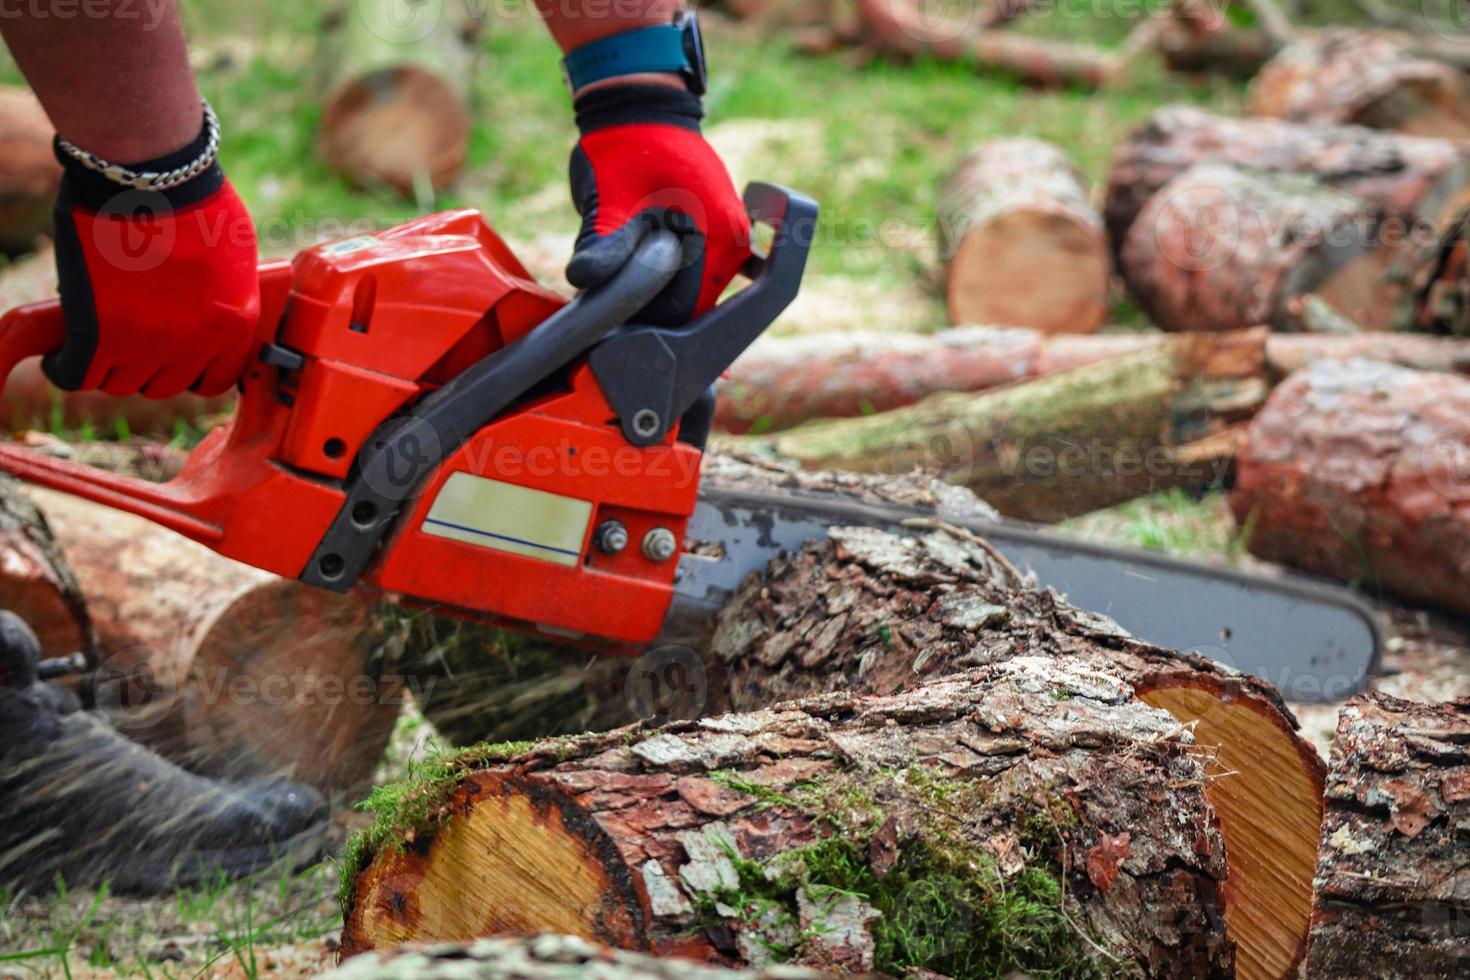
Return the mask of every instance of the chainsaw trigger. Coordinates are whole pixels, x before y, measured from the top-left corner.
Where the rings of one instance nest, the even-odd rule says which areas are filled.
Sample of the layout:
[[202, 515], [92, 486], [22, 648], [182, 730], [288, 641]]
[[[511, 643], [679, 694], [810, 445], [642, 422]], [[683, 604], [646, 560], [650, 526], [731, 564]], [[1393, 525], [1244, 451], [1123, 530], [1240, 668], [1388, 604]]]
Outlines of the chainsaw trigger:
[[303, 354], [282, 345], [268, 342], [263, 345], [259, 356], [260, 362], [288, 371], [300, 371], [306, 362]]

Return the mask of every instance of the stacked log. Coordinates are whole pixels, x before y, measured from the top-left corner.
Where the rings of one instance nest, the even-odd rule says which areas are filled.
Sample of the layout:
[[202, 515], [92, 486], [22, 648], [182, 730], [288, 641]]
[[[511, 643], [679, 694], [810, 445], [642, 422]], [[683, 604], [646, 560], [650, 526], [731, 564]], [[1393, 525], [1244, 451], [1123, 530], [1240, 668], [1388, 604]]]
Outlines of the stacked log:
[[54, 129], [35, 96], [27, 90], [0, 85], [0, 254], [15, 255], [35, 249], [38, 239], [51, 232], [51, 208], [59, 186], [61, 171], [52, 151]]
[[[1307, 126], [1267, 119], [1231, 120], [1188, 108], [1171, 107], [1161, 111], [1123, 143], [1115, 154], [1104, 215], [1115, 248], [1121, 254], [1137, 231], [1137, 218], [1147, 205], [1155, 212], [1169, 211], [1169, 195], [1160, 200], [1160, 190], [1196, 165], [1219, 164], [1310, 180], [1354, 198], [1377, 219], [1359, 233], [1349, 235], [1326, 255], [1351, 264], [1330, 267], [1328, 275], [1306, 275], [1327, 305], [1365, 330], [1410, 329], [1416, 322], [1421, 295], [1415, 287], [1442, 254], [1444, 236], [1454, 216], [1470, 201], [1470, 151], [1453, 141], [1410, 138], [1356, 127]], [[1272, 212], [1242, 214], [1230, 207], [1207, 209], [1202, 218], [1221, 218], [1216, 229], [1201, 228], [1198, 220], [1186, 223], [1196, 243], [1212, 235], [1225, 241], [1262, 239], [1262, 228], [1281, 233], [1281, 216]], [[1133, 268], [1131, 278], [1142, 278], [1145, 293], [1158, 286], [1149, 279], [1180, 280], [1178, 271], [1168, 268]], [[1238, 260], [1256, 258], [1245, 247], [1234, 254], [1227, 248], [1220, 251]], [[1257, 176], [1257, 181], [1273, 181], [1273, 176]], [[1234, 227], [1248, 217], [1250, 225]], [[1294, 325], [1284, 313], [1285, 327]]]
[[864, 417], [816, 422], [768, 437], [744, 437], [753, 444], [814, 469], [845, 469], [868, 473], [904, 473], [919, 466], [939, 473], [948, 481], [966, 486], [1007, 516], [1053, 522], [1170, 487], [1208, 487], [1228, 477], [1242, 423], [1252, 416], [1268, 392], [1264, 358], [1264, 332], [1237, 332], [1215, 340], [1185, 337], [1022, 384], [982, 392], [933, 395], [914, 405]]
[[1419, 56], [1381, 35], [1338, 29], [1303, 38], [1286, 47], [1270, 61], [1252, 83], [1247, 107], [1252, 113], [1306, 123], [1355, 124], [1420, 136], [1470, 140], [1470, 77], [1450, 65]]
[[1102, 222], [1091, 204], [1079, 173], [1061, 152], [1052, 145], [1032, 139], [1006, 139], [986, 142], [967, 155], [941, 187], [937, 211], [941, 250], [946, 266], [946, 298], [951, 324], [1000, 324], [1033, 328], [1046, 332], [1093, 332], [1107, 315], [1110, 263]]
[[1465, 872], [1470, 843], [1470, 701], [1428, 706], [1380, 695], [1364, 695], [1345, 707], [1339, 717], [1326, 790], [1326, 811], [1315, 884], [1316, 894], [1307, 975], [1328, 980], [1364, 977], [1457, 977], [1470, 973], [1470, 883]]
[[466, 158], [471, 122], [468, 108], [469, 90], [474, 71], [477, 16], [449, 17], [442, 6], [409, 0], [366, 0], [335, 11], [324, 23], [318, 60], [323, 69], [321, 143], [330, 166], [357, 188], [387, 185], [406, 197], [426, 201], [457, 178]]
[[[990, 327], [963, 327], [927, 335], [880, 332], [840, 332], [762, 339], [737, 361], [721, 384], [715, 424], [722, 431], [734, 433], [779, 431], [817, 419], [855, 417], [907, 406], [941, 392], [976, 392], [1046, 376], [1075, 367], [1156, 348], [1170, 342], [1160, 334], [1043, 335], [1033, 330]], [[1273, 333], [1265, 339], [1267, 368], [1273, 383], [1316, 361], [1366, 357], [1428, 371], [1470, 373], [1470, 343], [1455, 339], [1404, 334], [1359, 334], [1352, 337]], [[1195, 343], [1212, 343], [1204, 336], [1195, 336]], [[1218, 343], [1234, 344], [1229, 336]]]
[[[973, 890], [993, 870], [1024, 889], [1027, 853], [1059, 860], [1068, 915], [1093, 941], [1062, 943], [1061, 951], [1152, 975], [1205, 976], [1232, 969], [1217, 917], [1222, 910], [1239, 976], [1282, 976], [1301, 960], [1320, 813], [1321, 764], [1275, 696], [1256, 681], [1134, 641], [1112, 624], [1029, 586], [979, 539], [940, 528], [909, 539], [867, 529], [834, 530], [747, 583], [721, 616], [712, 651], [728, 668], [739, 713], [669, 726], [546, 742], [531, 749], [474, 749], [404, 808], [430, 821], [383, 822], [354, 881], [343, 943], [347, 952], [413, 941], [553, 928], [615, 945], [744, 964], [763, 949], [795, 946], [799, 961], [853, 969], [919, 967], [968, 975], [1041, 967], [1002, 939], [982, 961], [969, 942], [989, 931], [989, 911]], [[937, 844], [981, 849], [967, 871], [941, 885], [951, 900], [935, 906], [916, 856]], [[919, 930], [935, 959], [898, 961], [889, 926]], [[856, 878], [823, 878], [828, 850], [850, 855]], [[800, 896], [824, 884], [852, 897], [842, 910]], [[1204, 869], [1222, 859], [1213, 819], [1225, 843], [1229, 877]], [[1169, 828], [1146, 826], [1168, 811], [1184, 817]], [[1036, 924], [1052, 918], [1045, 903], [1027, 913]], [[793, 943], [790, 927], [818, 939]], [[1045, 815], [1024, 817], [1017, 803]]]
[[97, 665], [90, 682], [92, 698], [122, 731], [192, 770], [225, 778], [283, 774], [352, 803], [366, 791], [406, 693], [392, 678], [381, 678], [371, 658], [381, 638], [376, 613], [360, 599], [322, 591], [239, 564], [142, 519], [46, 489], [29, 489], [73, 567], [97, 636]]
[[[1236, 330], [1263, 323], [1279, 330], [1291, 330], [1296, 322], [1288, 302], [1310, 292], [1327, 298], [1366, 285], [1381, 288], [1377, 265], [1380, 224], [1377, 213], [1362, 199], [1327, 188], [1309, 178], [1212, 163], [1195, 166], [1164, 185], [1133, 222], [1122, 252], [1121, 268], [1135, 298], [1158, 326], [1166, 330]], [[1341, 311], [1352, 319], [1356, 303]]]
[[1247, 545], [1256, 556], [1341, 580], [1362, 582], [1412, 600], [1470, 613], [1470, 422], [1470, 378], [1416, 371], [1369, 361], [1316, 364], [1280, 385], [1252, 424], [1238, 464], [1236, 485], [1230, 497], [1237, 524], [1253, 529]]
[[1353, 126], [1302, 125], [1266, 118], [1239, 119], [1215, 115], [1190, 106], [1168, 106], [1155, 113], [1117, 147], [1111, 164], [1104, 214], [1110, 240], [1120, 251], [1135, 218], [1161, 187], [1198, 163], [1222, 162], [1259, 170], [1306, 175], [1336, 190], [1362, 198], [1408, 232], [1417, 227], [1440, 229], [1470, 198], [1470, 152], [1450, 141], [1409, 137]]

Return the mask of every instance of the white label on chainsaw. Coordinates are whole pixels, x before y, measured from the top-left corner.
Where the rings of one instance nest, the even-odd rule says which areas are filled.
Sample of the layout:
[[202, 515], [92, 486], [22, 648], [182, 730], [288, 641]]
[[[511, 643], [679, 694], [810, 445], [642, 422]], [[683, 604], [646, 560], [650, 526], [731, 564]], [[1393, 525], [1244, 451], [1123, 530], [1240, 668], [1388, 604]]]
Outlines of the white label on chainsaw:
[[475, 476], [459, 471], [451, 475], [439, 493], [422, 526], [425, 533], [483, 547], [569, 566], [577, 566], [594, 506], [590, 502]]

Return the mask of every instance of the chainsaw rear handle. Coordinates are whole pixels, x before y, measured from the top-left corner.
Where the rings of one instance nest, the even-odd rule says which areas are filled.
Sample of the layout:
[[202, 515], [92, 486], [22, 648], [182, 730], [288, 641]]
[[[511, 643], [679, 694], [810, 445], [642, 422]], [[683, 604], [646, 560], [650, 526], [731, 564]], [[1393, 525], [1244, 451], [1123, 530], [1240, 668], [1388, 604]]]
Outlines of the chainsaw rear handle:
[[49, 300], [13, 309], [0, 317], [0, 390], [20, 361], [33, 357], [41, 356], [60, 350], [66, 339], [65, 324], [59, 300]]

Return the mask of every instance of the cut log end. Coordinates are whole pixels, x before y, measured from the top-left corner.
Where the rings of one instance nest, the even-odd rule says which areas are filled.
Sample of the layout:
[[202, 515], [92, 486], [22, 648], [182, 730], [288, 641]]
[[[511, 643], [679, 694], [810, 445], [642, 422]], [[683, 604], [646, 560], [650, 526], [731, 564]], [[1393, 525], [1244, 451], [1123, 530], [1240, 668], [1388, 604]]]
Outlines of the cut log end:
[[352, 79], [333, 92], [324, 107], [322, 127], [324, 148], [332, 167], [360, 186], [386, 184], [408, 197], [428, 186], [439, 189], [453, 182], [464, 164], [471, 123], [460, 94], [433, 73], [414, 66], [395, 66]]
[[1192, 726], [1197, 743], [1213, 748], [1213, 768], [1204, 792], [1220, 821], [1231, 866], [1224, 893], [1230, 934], [1237, 944], [1237, 976], [1265, 978], [1291, 976], [1303, 959], [1310, 920], [1314, 851], [1321, 826], [1325, 768], [1313, 748], [1298, 737], [1281, 712], [1260, 696], [1235, 698], [1224, 685], [1162, 684], [1156, 687], [1140, 686], [1139, 698]]
[[962, 240], [950, 265], [947, 292], [949, 319], [955, 324], [998, 324], [1032, 327], [1046, 333], [1089, 332], [1101, 326], [1107, 315], [1107, 285], [1110, 274], [1110, 260], [1098, 226], [1049, 209], [1020, 210], [997, 218], [986, 227], [971, 232]]

